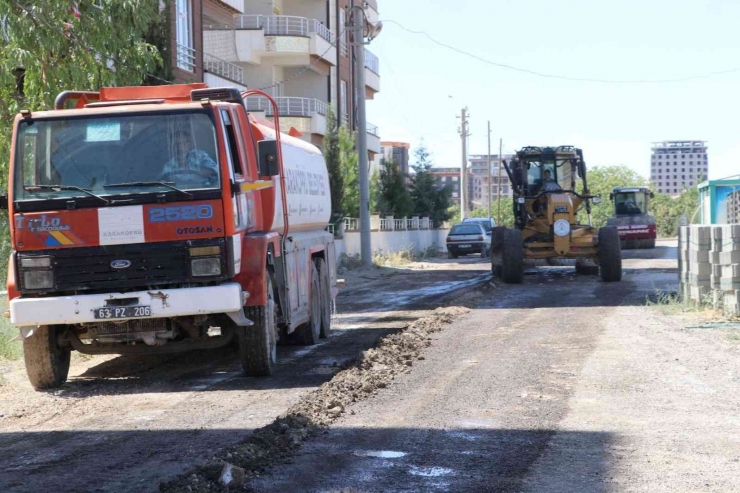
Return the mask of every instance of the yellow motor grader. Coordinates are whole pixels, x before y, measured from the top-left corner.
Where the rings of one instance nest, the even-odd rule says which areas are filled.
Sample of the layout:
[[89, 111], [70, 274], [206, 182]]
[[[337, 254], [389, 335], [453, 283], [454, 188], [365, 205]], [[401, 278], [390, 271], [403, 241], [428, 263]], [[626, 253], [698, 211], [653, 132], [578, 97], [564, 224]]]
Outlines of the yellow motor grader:
[[[591, 203], [600, 204], [601, 198], [589, 194], [585, 163], [582, 150], [571, 146], [549, 147], [530, 147], [521, 148], [509, 163], [503, 162], [513, 188], [515, 228], [497, 227], [492, 231], [492, 273], [507, 283], [522, 283], [525, 260], [545, 260], [550, 263], [559, 259], [575, 259], [576, 271], [580, 273], [600, 273], [602, 280], [606, 282], [620, 281], [622, 276], [622, 266], [620, 238], [616, 227], [593, 228], [591, 224]], [[577, 215], [583, 209], [588, 215], [588, 224], [578, 224]], [[582, 186], [576, 191], [579, 179]]]

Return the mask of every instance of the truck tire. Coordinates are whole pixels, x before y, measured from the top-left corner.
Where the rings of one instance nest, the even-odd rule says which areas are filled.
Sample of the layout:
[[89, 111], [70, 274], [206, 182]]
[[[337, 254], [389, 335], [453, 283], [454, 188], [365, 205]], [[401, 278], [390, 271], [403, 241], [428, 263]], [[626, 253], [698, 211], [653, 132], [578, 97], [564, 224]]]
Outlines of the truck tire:
[[60, 387], [67, 379], [70, 365], [71, 349], [59, 347], [57, 340], [59, 332], [58, 326], [47, 326], [35, 328], [31, 337], [23, 339], [23, 348], [26, 370], [30, 382], [35, 389], [44, 389]]
[[505, 283], [512, 284], [522, 283], [524, 270], [524, 249], [521, 230], [515, 229], [507, 229], [504, 232], [502, 251], [502, 278]]
[[601, 227], [598, 233], [598, 257], [601, 277], [604, 282], [616, 282], [621, 280], [622, 276], [622, 267], [621, 244], [617, 229], [614, 227]]
[[330, 279], [328, 268], [326, 262], [323, 258], [316, 259], [316, 265], [319, 276], [319, 282], [321, 297], [321, 327], [320, 336], [323, 338], [328, 338], [331, 332], [332, 306], [332, 301]]
[[314, 264], [311, 270], [311, 284], [309, 309], [310, 307], [309, 321], [296, 329], [294, 337], [297, 343], [303, 345], [316, 345], [319, 341], [321, 330], [321, 292], [318, 272]]
[[277, 319], [276, 315], [277, 305], [270, 274], [266, 269], [265, 274], [265, 285], [267, 302], [265, 306], [259, 306], [245, 307], [245, 316], [255, 324], [247, 327], [237, 327], [236, 333], [237, 337], [238, 356], [246, 376], [269, 376], [273, 373], [277, 359]]
[[652, 238], [653, 239], [649, 239], [643, 240], [642, 248], [647, 249], [654, 249], [656, 245], [656, 239]]

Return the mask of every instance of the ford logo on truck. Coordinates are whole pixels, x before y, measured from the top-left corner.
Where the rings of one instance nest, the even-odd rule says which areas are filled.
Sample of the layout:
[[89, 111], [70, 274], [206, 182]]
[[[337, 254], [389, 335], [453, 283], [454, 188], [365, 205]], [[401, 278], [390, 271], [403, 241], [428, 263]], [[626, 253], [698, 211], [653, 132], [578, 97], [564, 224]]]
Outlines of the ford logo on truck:
[[110, 266], [115, 269], [123, 269], [127, 268], [131, 266], [131, 261], [122, 259], [123, 260], [115, 260], [110, 263]]

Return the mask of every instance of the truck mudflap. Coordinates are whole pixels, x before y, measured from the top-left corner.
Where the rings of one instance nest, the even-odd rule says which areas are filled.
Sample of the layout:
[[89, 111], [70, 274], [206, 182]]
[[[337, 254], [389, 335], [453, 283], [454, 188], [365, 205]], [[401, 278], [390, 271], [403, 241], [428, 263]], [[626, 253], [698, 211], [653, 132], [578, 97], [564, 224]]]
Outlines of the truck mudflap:
[[168, 289], [156, 289], [123, 293], [112, 293], [46, 297], [42, 298], [15, 298], [9, 302], [10, 322], [17, 326], [58, 325], [157, 318], [166, 318], [197, 315], [226, 314], [239, 325], [252, 325], [244, 316], [243, 307], [249, 295], [238, 283], [231, 282], [215, 286]]

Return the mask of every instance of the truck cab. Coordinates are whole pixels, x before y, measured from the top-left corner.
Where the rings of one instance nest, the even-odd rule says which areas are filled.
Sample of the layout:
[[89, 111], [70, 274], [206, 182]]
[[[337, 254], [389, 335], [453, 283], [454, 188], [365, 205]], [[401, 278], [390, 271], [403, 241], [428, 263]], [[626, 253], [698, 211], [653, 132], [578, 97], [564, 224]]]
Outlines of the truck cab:
[[324, 230], [331, 214], [328, 175], [319, 149], [280, 132], [277, 107], [274, 124], [247, 114], [244, 97], [270, 97], [258, 91], [241, 94], [235, 89], [195, 84], [151, 87], [104, 88], [97, 92], [65, 92], [58, 96], [54, 111], [23, 112], [16, 117], [13, 130], [8, 200], [12, 247], [7, 284], [10, 321], [20, 328], [29, 380], [37, 388], [57, 387], [66, 380], [71, 349], [90, 354], [151, 354], [220, 347], [236, 341], [240, 360], [247, 375], [270, 375], [276, 366], [276, 343], [292, 337], [308, 345], [329, 334], [332, 302], [337, 290], [333, 236]]

